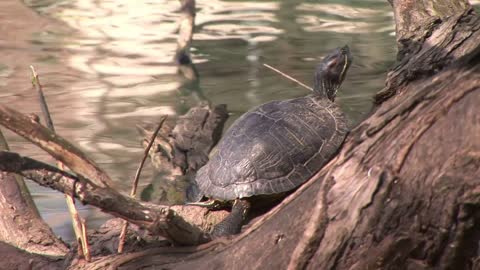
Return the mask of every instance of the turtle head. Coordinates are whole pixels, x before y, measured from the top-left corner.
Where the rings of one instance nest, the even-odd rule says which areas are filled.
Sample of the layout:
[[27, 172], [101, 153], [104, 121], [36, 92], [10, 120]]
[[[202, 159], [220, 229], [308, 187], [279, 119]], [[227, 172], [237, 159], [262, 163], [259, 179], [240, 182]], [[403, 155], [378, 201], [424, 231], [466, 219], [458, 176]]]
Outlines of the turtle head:
[[350, 52], [349, 48], [346, 44], [344, 47], [336, 49], [324, 58], [320, 64], [316, 67], [314, 80], [314, 92], [319, 95], [326, 97], [333, 102], [336, 96], [337, 91], [344, 79], [347, 71], [351, 64], [353, 59]]

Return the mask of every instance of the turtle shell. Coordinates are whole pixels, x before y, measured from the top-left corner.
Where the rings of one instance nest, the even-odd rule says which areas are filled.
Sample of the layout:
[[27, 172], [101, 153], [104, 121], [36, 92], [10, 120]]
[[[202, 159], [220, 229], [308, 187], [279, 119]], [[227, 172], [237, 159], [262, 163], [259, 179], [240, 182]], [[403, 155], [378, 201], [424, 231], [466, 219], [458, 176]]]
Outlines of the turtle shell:
[[327, 99], [314, 95], [282, 101], [275, 101], [264, 104], [249, 111], [236, 120], [219, 143], [208, 163], [197, 172], [196, 181], [201, 192], [207, 197], [223, 200], [232, 200], [256, 195], [281, 193], [291, 190], [305, 182], [312, 176], [333, 157], [342, 143], [347, 132], [347, 126], [345, 117], [337, 105]]

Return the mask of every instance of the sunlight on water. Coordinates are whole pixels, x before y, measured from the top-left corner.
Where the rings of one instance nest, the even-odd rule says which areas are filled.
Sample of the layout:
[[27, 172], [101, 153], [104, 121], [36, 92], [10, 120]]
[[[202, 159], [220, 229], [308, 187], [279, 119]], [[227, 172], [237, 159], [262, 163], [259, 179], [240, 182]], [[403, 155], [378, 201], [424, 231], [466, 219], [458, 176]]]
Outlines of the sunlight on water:
[[[310, 85], [316, 63], [333, 48], [349, 44], [355, 60], [339, 95], [339, 103], [352, 121], [357, 122], [366, 116], [370, 108], [372, 95], [383, 87], [385, 75], [395, 58], [394, 28], [391, 9], [385, 0], [351, 1], [330, 0], [319, 3], [292, 0], [259, 2], [255, 1], [197, 1], [196, 28], [192, 52], [201, 79], [200, 90], [184, 86], [171, 62], [176, 48], [178, 9], [178, 1], [84, 0], [27, 0], [27, 4], [39, 14], [21, 11], [31, 17], [31, 22], [22, 18], [14, 20], [16, 34], [5, 33], [6, 58], [0, 62], [0, 87], [8, 87], [9, 91], [0, 91], [0, 97], [23, 112], [39, 112], [36, 97], [29, 84], [28, 65], [34, 64], [43, 83], [57, 132], [79, 146], [115, 179], [120, 189], [126, 190], [143, 152], [134, 125], [144, 120], [155, 121], [162, 115], [183, 114], [203, 96], [215, 104], [226, 103], [232, 115], [229, 124], [241, 114], [252, 107], [271, 100], [297, 97], [310, 93], [304, 89], [263, 67], [262, 63], [267, 63]], [[44, 216], [61, 236], [71, 240], [71, 231], [63, 200], [63, 195], [29, 184]], [[6, 133], [12, 148], [26, 155], [51, 162], [47, 155], [12, 134]], [[80, 211], [96, 224], [103, 219], [98, 210], [82, 206]], [[144, 174], [142, 183], [147, 182], [151, 173], [147, 170]]]
[[328, 3], [320, 3], [316, 4], [308, 3], [303, 3], [298, 6], [297, 10], [316, 12], [316, 13], [321, 12], [328, 16], [341, 16], [342, 18], [359, 20], [358, 19], [372, 20], [378, 16], [384, 16], [387, 14], [393, 17], [393, 11], [388, 11], [369, 8], [359, 7], [354, 7], [340, 4]]
[[195, 40], [241, 39], [259, 42], [275, 41], [277, 35], [282, 34], [284, 30], [275, 28], [271, 23], [279, 22], [274, 13], [278, 9], [279, 4], [275, 2], [233, 2], [211, 1], [197, 1], [200, 11], [196, 21], [197, 28], [203, 29], [199, 33], [195, 35]]
[[[379, 32], [394, 32], [394, 26], [391, 22], [391, 18], [393, 18], [393, 12], [382, 10], [369, 8], [353, 7], [337, 4], [301, 4], [297, 9], [301, 11], [307, 12], [311, 15], [306, 15], [299, 17], [297, 21], [300, 25], [304, 25], [305, 30], [309, 32], [314, 32], [325, 31], [337, 33], [349, 33], [353, 34], [368, 33], [372, 31]], [[377, 27], [372, 29], [372, 23], [376, 23]]]

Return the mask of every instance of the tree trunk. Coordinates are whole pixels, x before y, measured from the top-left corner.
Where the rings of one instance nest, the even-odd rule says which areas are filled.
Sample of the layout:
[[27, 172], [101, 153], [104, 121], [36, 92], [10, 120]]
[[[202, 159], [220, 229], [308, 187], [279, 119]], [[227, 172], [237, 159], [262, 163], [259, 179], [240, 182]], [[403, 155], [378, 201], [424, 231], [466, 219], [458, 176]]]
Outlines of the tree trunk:
[[69, 269], [103, 269], [107, 267], [125, 269], [153, 268], [180, 269], [478, 269], [477, 257], [480, 237], [480, 177], [480, 66], [480, 20], [465, 1], [449, 0], [418, 1], [408, 0], [390, 0], [394, 9], [399, 49], [399, 64], [389, 74], [386, 86], [376, 97], [377, 107], [370, 117], [351, 131], [337, 157], [279, 205], [247, 226], [241, 234], [229, 239], [219, 239], [199, 246], [150, 248], [139, 252], [104, 257], [87, 264], [71, 264]]
[[[4, 242], [29, 252], [34, 253], [51, 256], [64, 256], [68, 250], [65, 244], [55, 236], [50, 228], [41, 218], [26, 186], [22, 177], [13, 173], [4, 172], [0, 172], [0, 241]], [[0, 129], [0, 150], [8, 150], [8, 145]]]

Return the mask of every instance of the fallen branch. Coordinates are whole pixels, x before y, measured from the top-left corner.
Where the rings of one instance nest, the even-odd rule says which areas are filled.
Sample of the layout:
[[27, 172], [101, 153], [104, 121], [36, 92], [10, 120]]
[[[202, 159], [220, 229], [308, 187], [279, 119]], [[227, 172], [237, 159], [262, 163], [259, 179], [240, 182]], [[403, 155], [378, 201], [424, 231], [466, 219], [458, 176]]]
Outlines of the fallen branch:
[[43, 149], [56, 159], [60, 161], [76, 173], [80, 174], [94, 182], [96, 186], [105, 187], [113, 186], [113, 182], [107, 174], [92, 161], [80, 150], [66, 140], [51, 131], [42, 125], [32, 120], [28, 117], [4, 105], [0, 105], [0, 124], [28, 140]]
[[0, 151], [0, 171], [14, 172], [34, 181], [43, 186], [68, 194], [74, 194], [82, 203], [93, 205], [114, 216], [121, 218], [148, 230], [155, 234], [163, 236], [178, 244], [191, 245], [205, 242], [209, 239], [205, 235], [217, 221], [224, 217], [226, 213], [222, 211], [208, 212], [203, 207], [183, 206], [176, 206], [172, 207], [143, 203], [123, 195], [108, 187], [98, 187], [88, 179], [70, 174], [48, 164], [26, 157], [22, 157], [16, 153], [4, 151]]
[[[62, 161], [77, 174], [76, 176], [35, 160], [21, 157], [17, 154], [3, 152], [0, 171], [16, 172], [40, 184], [67, 194], [73, 194], [84, 203], [99, 207], [103, 211], [124, 219], [130, 222], [173, 241], [177, 243], [187, 245], [196, 244], [206, 241], [205, 233], [209, 231], [213, 225], [225, 216], [226, 211], [217, 211], [206, 214], [207, 210], [200, 207], [182, 206], [159, 206], [142, 203], [127, 197], [104, 185], [102, 179], [110, 179], [103, 172], [86, 158], [83, 153], [58, 135], [22, 114], [4, 105], [0, 105], [0, 123], [33, 142], [49, 152], [53, 156]], [[219, 139], [222, 126], [227, 117], [225, 106], [219, 105], [212, 110], [202, 107], [191, 110], [184, 118], [180, 118], [172, 133], [176, 156], [185, 155], [188, 159], [183, 158], [183, 169], [187, 171], [195, 169], [208, 159], [207, 153]], [[202, 138], [200, 145], [195, 138]], [[187, 151], [186, 146], [194, 147]]]

